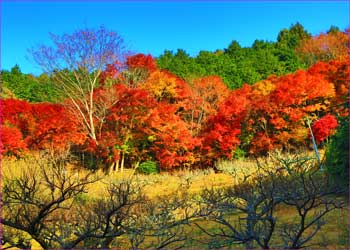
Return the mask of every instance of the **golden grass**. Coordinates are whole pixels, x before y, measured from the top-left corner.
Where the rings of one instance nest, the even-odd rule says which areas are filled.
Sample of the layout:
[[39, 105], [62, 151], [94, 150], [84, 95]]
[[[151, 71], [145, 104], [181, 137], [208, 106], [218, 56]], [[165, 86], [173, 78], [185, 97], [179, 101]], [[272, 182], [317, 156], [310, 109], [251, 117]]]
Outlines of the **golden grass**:
[[[104, 196], [109, 183], [123, 179], [135, 178], [135, 181], [144, 184], [143, 191], [149, 198], [153, 198], [164, 195], [169, 195], [175, 192], [180, 188], [188, 188], [190, 193], [198, 193], [206, 187], [225, 187], [242, 182], [244, 176], [249, 175], [254, 176], [258, 168], [255, 160], [251, 159], [241, 159], [229, 161], [221, 161], [217, 163], [217, 168], [225, 171], [221, 173], [216, 173], [212, 170], [183, 170], [173, 173], [162, 173], [154, 175], [145, 175], [135, 174], [135, 170], [127, 169], [122, 172], [112, 172], [107, 175], [100, 171], [96, 171], [92, 177], [100, 179], [96, 182], [87, 186], [87, 193], [91, 198]], [[350, 222], [346, 220], [348, 211], [342, 210], [338, 210], [332, 212], [326, 216], [326, 224], [311, 242], [314, 243], [323, 244], [322, 248], [326, 249], [335, 249], [344, 248], [343, 245], [348, 244], [346, 240], [347, 236], [345, 232]], [[20, 175], [25, 171], [32, 167], [38, 159], [29, 158], [18, 160], [7, 158], [2, 159], [2, 176], [8, 178], [13, 178]], [[286, 207], [280, 207], [277, 212], [278, 219], [285, 222], [294, 220], [296, 217], [296, 211]], [[201, 238], [205, 242], [210, 239], [196, 227], [191, 227], [190, 230], [194, 237]], [[78, 170], [80, 175], [84, 175], [90, 172], [88, 170], [68, 168], [67, 171], [76, 174]], [[273, 163], [272, 158], [264, 158], [259, 160], [266, 163], [270, 168], [277, 167]], [[211, 230], [217, 229], [217, 224], [210, 222], [201, 222]], [[205, 243], [202, 244], [196, 241], [192, 247], [200, 248], [206, 247]], [[33, 240], [33, 249], [41, 249], [39, 245]], [[307, 156], [314, 156], [313, 152], [309, 152]], [[278, 237], [273, 240], [277, 242], [281, 241]]]
[[[325, 218], [326, 223], [315, 236], [307, 245], [312, 245], [308, 249], [349, 249], [349, 244], [350, 236], [346, 233], [346, 228], [349, 228], [349, 208], [341, 210], [335, 210], [329, 213]], [[283, 242], [278, 233], [281, 226], [281, 222], [292, 222], [299, 219], [296, 210], [288, 207], [283, 206], [279, 208], [275, 214], [278, 218], [277, 227], [270, 243], [273, 246], [281, 246], [275, 249], [283, 249]], [[207, 247], [212, 238], [205, 234], [197, 227], [191, 227], [191, 236], [201, 241], [194, 241], [193, 246], [199, 249], [207, 249]], [[209, 232], [213, 233], [215, 232], [219, 232], [220, 228], [226, 228], [213, 222], [205, 220], [202, 220], [197, 222]], [[231, 246], [223, 249], [245, 249], [245, 246], [233, 245]], [[238, 215], [229, 215], [228, 213], [227, 218], [230, 221], [235, 221]]]
[[[92, 177], [100, 180], [87, 186], [87, 191], [90, 197], [98, 197], [105, 194], [108, 184], [117, 180], [135, 178], [136, 182], [144, 183], [144, 191], [147, 196], [151, 198], [161, 195], [168, 195], [178, 190], [180, 186], [184, 187], [184, 184], [189, 183], [189, 185], [185, 185], [191, 193], [197, 193], [207, 187], [223, 187], [241, 183], [246, 175], [253, 176], [257, 173], [258, 169], [256, 160], [247, 158], [245, 159], [239, 159], [228, 161], [219, 161], [215, 167], [224, 171], [221, 173], [216, 173], [212, 170], [183, 170], [172, 173], [163, 172], [159, 174], [147, 175], [135, 174], [134, 169], [125, 169], [124, 172], [111, 172], [107, 175], [101, 171], [96, 171]], [[36, 163], [45, 165], [45, 161], [37, 156], [30, 156], [26, 158], [18, 160], [11, 158], [4, 158], [2, 161], [2, 176], [9, 178], [13, 178], [20, 175], [25, 171], [33, 167]], [[81, 168], [67, 166], [67, 172], [77, 174], [83, 176], [89, 173], [89, 171]], [[273, 159], [271, 156], [257, 159], [271, 169], [277, 167], [273, 163]], [[315, 154], [311, 151], [307, 155], [312, 156]], [[321, 150], [321, 155], [324, 153]]]

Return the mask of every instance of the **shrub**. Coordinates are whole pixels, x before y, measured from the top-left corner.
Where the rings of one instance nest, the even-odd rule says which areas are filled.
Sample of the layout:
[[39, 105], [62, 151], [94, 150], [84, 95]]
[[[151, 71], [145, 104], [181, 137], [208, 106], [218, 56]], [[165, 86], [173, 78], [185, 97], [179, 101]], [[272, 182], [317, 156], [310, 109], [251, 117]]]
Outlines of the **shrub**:
[[328, 147], [326, 150], [326, 159], [325, 164], [329, 173], [338, 179], [339, 178], [345, 181], [349, 179], [349, 174], [348, 170], [349, 162], [349, 122], [346, 117], [341, 123], [341, 125], [336, 133], [332, 136]]
[[236, 148], [236, 149], [233, 154], [233, 158], [236, 159], [244, 159], [247, 153], [242, 149], [240, 148]]
[[159, 171], [158, 167], [157, 166], [156, 162], [152, 161], [145, 161], [147, 162], [142, 162], [137, 169], [139, 173], [145, 174], [149, 175], [150, 174], [158, 173]]

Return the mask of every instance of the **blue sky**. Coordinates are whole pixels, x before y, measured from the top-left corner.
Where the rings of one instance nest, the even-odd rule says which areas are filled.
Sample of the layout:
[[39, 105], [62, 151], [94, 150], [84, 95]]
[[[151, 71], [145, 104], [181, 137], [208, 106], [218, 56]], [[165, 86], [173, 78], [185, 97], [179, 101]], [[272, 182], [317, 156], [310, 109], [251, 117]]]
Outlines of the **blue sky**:
[[349, 26], [349, 1], [219, 1], [94, 1], [12, 1], [6, 0], [1, 2], [1, 69], [10, 69], [16, 64], [20, 65], [22, 72], [38, 74], [42, 71], [30, 59], [28, 49], [40, 43], [49, 44], [49, 32], [56, 34], [68, 33], [84, 27], [98, 27], [103, 25], [108, 29], [116, 31], [123, 37], [129, 48], [136, 52], [149, 53], [158, 57], [165, 49], [175, 51], [180, 47], [191, 55], [195, 55], [201, 50], [207, 50], [211, 51], [226, 48], [232, 40], [236, 40], [243, 46], [251, 46], [255, 39], [275, 41], [279, 30], [287, 28], [299, 21], [306, 29], [314, 35], [328, 30], [331, 25], [337, 26], [342, 30]]

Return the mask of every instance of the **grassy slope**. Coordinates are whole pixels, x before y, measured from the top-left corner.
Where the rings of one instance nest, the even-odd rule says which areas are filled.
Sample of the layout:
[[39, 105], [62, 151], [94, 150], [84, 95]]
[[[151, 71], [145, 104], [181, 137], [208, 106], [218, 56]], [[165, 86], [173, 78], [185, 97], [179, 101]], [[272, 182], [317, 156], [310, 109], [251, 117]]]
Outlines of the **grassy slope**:
[[[232, 185], [233, 182], [240, 182], [244, 173], [253, 174], [256, 169], [256, 165], [254, 161], [250, 160], [238, 160], [230, 162], [223, 162], [218, 165], [223, 169], [238, 169], [236, 178], [224, 173], [215, 173], [211, 170], [201, 171], [183, 171], [172, 174], [166, 173], [148, 176], [142, 175], [136, 175], [137, 180], [142, 182], [147, 183], [144, 188], [145, 192], [150, 198], [162, 195], [170, 194], [176, 190], [186, 180], [190, 181], [189, 191], [192, 193], [200, 192], [203, 188], [213, 186], [219, 187]], [[316, 236], [311, 243], [317, 243], [316, 247], [335, 249], [344, 248], [348, 243], [349, 238], [347, 228], [349, 224], [349, 219], [347, 215], [349, 211], [334, 211], [326, 217], [326, 224]], [[134, 171], [126, 169], [123, 173], [115, 172], [108, 175], [103, 175], [100, 171], [95, 174], [101, 177], [101, 180], [88, 187], [88, 193], [89, 197], [96, 197], [101, 195], [105, 192], [106, 184], [107, 183], [120, 178], [130, 178], [134, 176]], [[12, 159], [3, 159], [2, 164], [2, 176], [18, 176], [23, 169], [27, 167], [27, 163], [22, 160], [17, 161]], [[194, 239], [189, 247], [206, 247], [210, 239], [196, 227], [192, 227], [187, 229]], [[296, 217], [296, 212], [286, 207], [280, 207], [277, 213], [279, 220], [284, 221], [294, 220]], [[211, 230], [217, 230], [217, 224], [210, 222], [202, 222], [205, 226]], [[276, 243], [282, 242], [276, 237], [272, 239]], [[38, 249], [39, 245], [34, 242], [33, 247]]]

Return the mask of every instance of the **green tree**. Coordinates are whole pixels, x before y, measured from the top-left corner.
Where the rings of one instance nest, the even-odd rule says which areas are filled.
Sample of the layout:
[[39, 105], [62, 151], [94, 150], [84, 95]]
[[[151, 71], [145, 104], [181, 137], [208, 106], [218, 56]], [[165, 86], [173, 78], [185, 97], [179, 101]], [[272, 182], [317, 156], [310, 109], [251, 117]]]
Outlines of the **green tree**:
[[3, 89], [7, 94], [3, 98], [9, 97], [13, 97], [17, 98], [31, 102], [54, 102], [58, 100], [59, 96], [52, 83], [52, 80], [48, 76], [43, 74], [38, 77], [36, 77], [30, 74], [26, 74], [22, 73], [20, 68], [17, 64], [9, 71], [3, 70], [1, 73], [2, 77]]
[[252, 46], [252, 54], [253, 66], [258, 74], [259, 74], [261, 79], [267, 78], [268, 76], [273, 74], [278, 75], [280, 75], [283, 71], [282, 66], [281, 68], [281, 63], [275, 53], [275, 48], [274, 43], [260, 40], [255, 40], [255, 41]]
[[196, 77], [200, 77], [212, 75], [216, 75], [222, 78], [226, 85], [231, 89], [235, 89], [239, 88], [245, 83], [252, 84], [265, 78], [271, 75], [281, 75], [294, 72], [298, 69], [305, 67], [298, 58], [295, 52], [295, 48], [301, 40], [311, 36], [301, 24], [297, 23], [288, 29], [284, 29], [280, 31], [277, 38], [277, 42], [269, 42], [260, 40], [256, 40], [251, 47], [242, 47], [235, 39], [223, 50], [216, 50], [215, 52], [205, 51], [200, 51], [196, 57], [191, 57], [183, 50], [179, 49], [176, 54], [170, 51], [165, 51], [158, 59], [157, 63], [160, 69], [166, 69], [187, 80]]
[[295, 52], [295, 50], [298, 46], [302, 40], [306, 39], [311, 37], [311, 34], [305, 30], [305, 28], [299, 23], [293, 25], [288, 29], [282, 29], [279, 33], [277, 37], [276, 50], [275, 55], [278, 57], [282, 64], [281, 65], [284, 70], [283, 74], [293, 72], [300, 68], [304, 68], [306, 67], [298, 58]]
[[349, 176], [349, 121], [346, 117], [341, 120], [341, 125], [337, 131], [332, 137], [329, 145], [326, 151], [326, 165], [327, 171], [337, 179], [344, 181], [348, 184]]
[[200, 76], [205, 75], [205, 71], [200, 64], [197, 64], [194, 58], [189, 56], [184, 49], [178, 49], [175, 55], [172, 51], [166, 50], [157, 60], [157, 64], [160, 69], [165, 69], [175, 74], [183, 79], [187, 80], [195, 78]]
[[332, 25], [331, 26], [327, 32], [327, 34], [335, 34], [339, 32], [341, 32], [341, 29], [340, 31], [339, 27]]
[[311, 36], [311, 34], [307, 32], [303, 26], [299, 23], [297, 21], [297, 23], [293, 25], [288, 29], [282, 29], [279, 33], [277, 39], [277, 43], [278, 47], [286, 47], [291, 49], [295, 49], [299, 44], [300, 41], [304, 39], [312, 37]]
[[239, 56], [242, 54], [240, 53], [242, 48], [241, 47], [239, 43], [235, 40], [233, 40], [225, 50], [225, 54], [226, 53], [232, 56]]

